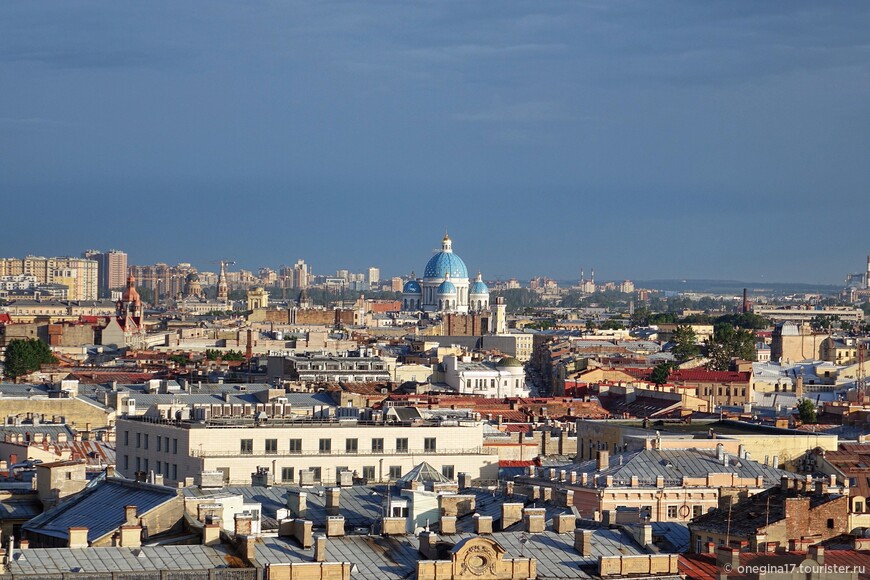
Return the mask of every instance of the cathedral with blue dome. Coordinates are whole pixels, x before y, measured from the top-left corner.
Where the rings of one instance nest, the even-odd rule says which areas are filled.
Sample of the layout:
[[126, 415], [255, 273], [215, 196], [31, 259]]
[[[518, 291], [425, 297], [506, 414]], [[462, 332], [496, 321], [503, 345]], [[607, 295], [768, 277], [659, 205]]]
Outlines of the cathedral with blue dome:
[[452, 251], [452, 241], [446, 234], [442, 241], [441, 251], [435, 254], [426, 264], [422, 278], [409, 280], [403, 287], [402, 298], [403, 309], [407, 311], [420, 311], [434, 313], [454, 313], [465, 314], [489, 309], [489, 291], [479, 272], [475, 281], [470, 283], [467, 269], [463, 260]]

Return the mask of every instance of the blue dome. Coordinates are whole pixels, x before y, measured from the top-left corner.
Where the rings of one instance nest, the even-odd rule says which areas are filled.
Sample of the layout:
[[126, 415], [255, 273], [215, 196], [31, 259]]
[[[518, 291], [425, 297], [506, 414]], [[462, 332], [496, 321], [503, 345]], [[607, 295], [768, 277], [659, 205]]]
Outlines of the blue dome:
[[437, 290], [437, 294], [441, 295], [456, 294], [457, 292], [456, 286], [448, 280], [446, 280], [439, 285]]
[[405, 283], [403, 289], [403, 293], [410, 294], [418, 294], [422, 293], [421, 287], [416, 280], [410, 280]]
[[468, 274], [466, 266], [462, 259], [454, 253], [446, 251], [441, 251], [433, 256], [428, 262], [423, 273], [425, 278], [447, 278], [448, 273], [451, 278], [464, 279], [468, 279]]
[[480, 281], [476, 281], [470, 286], [469, 291], [469, 295], [482, 295], [489, 294], [489, 290], [487, 286], [484, 282]]

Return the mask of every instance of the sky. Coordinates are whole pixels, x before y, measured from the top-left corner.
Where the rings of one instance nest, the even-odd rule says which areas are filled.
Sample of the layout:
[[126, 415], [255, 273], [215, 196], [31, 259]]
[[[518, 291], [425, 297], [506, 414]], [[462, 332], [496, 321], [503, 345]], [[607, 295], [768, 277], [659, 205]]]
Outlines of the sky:
[[598, 279], [706, 278], [763, 281], [838, 283], [849, 272], [863, 270], [870, 247], [870, 2], [487, 1], [330, 1], [89, 2], [6, 0], [0, 4], [0, 256], [75, 255], [88, 248], [125, 250], [134, 264], [187, 261], [212, 270], [210, 261], [228, 257], [244, 268], [277, 267], [304, 258], [317, 274], [379, 266], [385, 276], [420, 272], [446, 230], [471, 271], [481, 270], [487, 279], [539, 276], [570, 279], [594, 267]]

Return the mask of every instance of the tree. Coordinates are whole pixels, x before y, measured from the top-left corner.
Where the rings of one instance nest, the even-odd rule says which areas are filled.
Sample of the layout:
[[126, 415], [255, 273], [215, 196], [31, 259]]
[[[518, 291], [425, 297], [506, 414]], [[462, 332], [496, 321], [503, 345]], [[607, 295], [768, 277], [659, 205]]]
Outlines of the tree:
[[651, 380], [657, 387], [666, 384], [673, 367], [672, 363], [665, 361], [658, 364], [653, 370], [650, 376]]
[[698, 354], [697, 338], [695, 333], [691, 326], [681, 325], [675, 328], [671, 341], [675, 344], [672, 349], [672, 353], [678, 361], [685, 361], [694, 357]]
[[714, 328], [714, 337], [708, 348], [708, 355], [711, 361], [709, 365], [712, 370], [729, 370], [732, 359], [755, 361], [755, 345], [756, 341], [754, 333], [750, 330], [738, 329], [729, 324], [717, 324]]
[[37, 339], [13, 339], [7, 345], [5, 357], [5, 374], [14, 379], [38, 370], [42, 364], [49, 364], [57, 361], [47, 344]]
[[816, 423], [817, 419], [817, 414], [815, 406], [810, 399], [802, 399], [797, 406], [798, 411], [801, 422], [807, 424]]

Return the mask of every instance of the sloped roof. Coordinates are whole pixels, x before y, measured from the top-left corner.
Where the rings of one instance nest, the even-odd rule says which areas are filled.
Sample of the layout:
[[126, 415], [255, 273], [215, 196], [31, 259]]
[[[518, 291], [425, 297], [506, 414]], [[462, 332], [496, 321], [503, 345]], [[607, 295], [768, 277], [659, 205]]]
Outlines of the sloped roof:
[[138, 514], [143, 514], [177, 497], [178, 493], [176, 489], [160, 486], [132, 482], [111, 478], [103, 481], [73, 498], [47, 511], [26, 523], [23, 527], [29, 532], [60, 538], [69, 538], [69, 527], [88, 527], [88, 541], [94, 541], [112, 532], [125, 523], [125, 506], [136, 505]]

